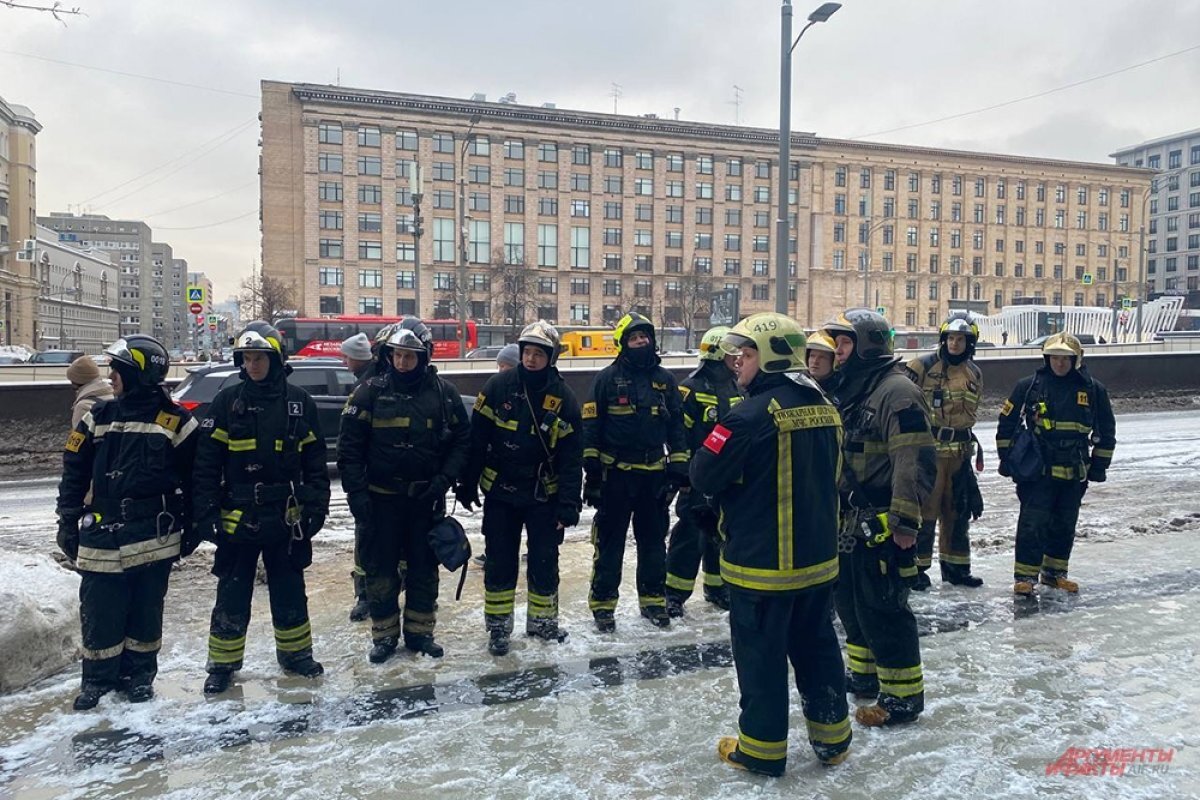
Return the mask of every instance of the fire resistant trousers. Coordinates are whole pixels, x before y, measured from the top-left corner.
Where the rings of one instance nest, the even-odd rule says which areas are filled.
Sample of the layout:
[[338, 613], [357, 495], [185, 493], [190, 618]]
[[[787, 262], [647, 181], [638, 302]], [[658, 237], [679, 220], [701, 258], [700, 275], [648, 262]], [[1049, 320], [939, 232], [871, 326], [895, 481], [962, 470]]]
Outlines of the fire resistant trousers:
[[[371, 632], [373, 643], [398, 639], [401, 632], [399, 595], [404, 590], [403, 632], [406, 638], [432, 636], [434, 631], [439, 587], [437, 558], [429, 542], [429, 534], [436, 513], [440, 513], [445, 500], [418, 500], [400, 496], [370, 492], [373, 523], [360, 538], [360, 562], [366, 574], [366, 585], [372, 623]], [[403, 561], [407, 564], [405, 578], [401, 579], [399, 568]]]
[[691, 493], [681, 493], [676, 505], [677, 521], [671, 530], [667, 554], [666, 588], [668, 595], [678, 598], [681, 603], [691, 596], [699, 567], [703, 564], [705, 590], [719, 590], [725, 585], [720, 573], [720, 557], [721, 549], [715, 512], [701, 512], [693, 511]]
[[965, 568], [964, 572], [970, 572], [970, 546], [966, 525], [959, 526], [956, 505], [956, 487], [955, 478], [968, 456], [963, 453], [938, 456], [936, 476], [934, 487], [921, 511], [923, 522], [918, 532], [916, 564], [920, 570], [927, 570], [931, 566], [936, 524], [939, 560], [942, 564]]
[[589, 604], [592, 611], [615, 610], [618, 601], [624, 551], [631, 518], [637, 550], [636, 584], [641, 607], [665, 606], [666, 538], [668, 523], [668, 499], [666, 495], [666, 480], [664, 471], [620, 470], [611, 467], [607, 472], [600, 505], [592, 524], [592, 542], [595, 550]]
[[116, 573], [81, 572], [80, 611], [83, 651], [82, 678], [83, 684], [97, 684], [115, 688], [121, 679], [128, 679], [131, 686], [150, 685], [157, 674], [157, 655], [161, 647], [163, 609], [171, 566], [170, 560], [162, 560], [128, 572]]
[[1014, 577], [1017, 581], [1036, 579], [1040, 571], [1059, 576], [1066, 576], [1081, 504], [1086, 488], [1086, 483], [1047, 477], [1037, 481], [1017, 484], [1020, 512], [1017, 526]]
[[558, 616], [559, 550], [565, 532], [557, 527], [555, 503], [541, 503], [521, 507], [489, 498], [484, 503], [482, 529], [485, 540], [486, 554], [484, 568], [485, 596], [485, 621], [488, 630], [512, 631], [515, 593], [518, 577], [520, 547], [522, 526], [527, 530], [528, 549], [527, 578], [528, 585], [527, 606], [528, 625], [531, 629], [544, 621], [556, 621]]

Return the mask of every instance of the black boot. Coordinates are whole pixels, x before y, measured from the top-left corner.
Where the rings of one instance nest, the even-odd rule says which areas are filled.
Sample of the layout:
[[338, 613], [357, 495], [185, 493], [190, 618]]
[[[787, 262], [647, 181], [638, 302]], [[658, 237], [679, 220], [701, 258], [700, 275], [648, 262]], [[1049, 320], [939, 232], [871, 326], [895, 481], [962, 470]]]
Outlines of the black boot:
[[111, 691], [111, 687], [103, 684], [93, 683], [84, 683], [81, 688], [80, 692], [75, 699], [73, 703], [73, 709], [77, 711], [89, 710], [94, 708], [98, 703], [101, 697]]
[[613, 611], [604, 609], [594, 611], [594, 619], [597, 630], [601, 633], [611, 633], [616, 631], [616, 624]]
[[647, 606], [641, 608], [641, 615], [657, 627], [662, 628], [668, 628], [670, 625], [670, 618], [665, 606]]
[[386, 637], [373, 643], [373, 646], [369, 653], [369, 662], [378, 664], [386, 662], [396, 651], [398, 644], [398, 640], [394, 637]]
[[432, 635], [414, 635], [404, 634], [404, 645], [406, 649], [412, 652], [427, 655], [433, 658], [440, 658], [444, 656], [444, 651], [443, 647], [435, 642]]
[[129, 702], [134, 703], [140, 703], [147, 702], [153, 699], [154, 695], [152, 685], [147, 683], [140, 683], [136, 684], [131, 684], [126, 690], [126, 695]]
[[719, 587], [706, 587], [704, 590], [704, 596], [706, 601], [722, 610], [728, 611], [730, 608], [730, 603], [728, 595], [728, 589], [723, 586]]
[[561, 630], [556, 619], [527, 619], [526, 635], [552, 642], [564, 642], [568, 637], [567, 632]]
[[314, 678], [318, 677], [324, 673], [323, 665], [312, 658], [311, 654], [308, 654], [291, 660], [286, 663], [280, 664], [286, 671], [307, 678]]
[[969, 566], [965, 565], [949, 564], [940, 561], [942, 581], [957, 585], [975, 588], [982, 586], [983, 582], [980, 578], [971, 575]]
[[856, 699], [874, 699], [878, 697], [879, 691], [879, 685], [877, 677], [870, 675], [860, 675], [848, 669], [845, 676], [847, 692], [851, 693]]
[[494, 656], [502, 656], [507, 654], [510, 649], [510, 637], [508, 632], [502, 629], [492, 629], [489, 633], [490, 638], [488, 648], [489, 653]]
[[204, 683], [203, 688], [204, 693], [210, 695], [220, 694], [226, 691], [230, 686], [232, 682], [232, 672], [213, 672], [208, 675]]
[[680, 618], [684, 616], [684, 610], [683, 608], [686, 598], [670, 590], [666, 590], [666, 608], [668, 616], [672, 618]]
[[365, 576], [359, 575], [352, 575], [356, 601], [350, 612], [349, 617], [350, 621], [355, 622], [365, 621], [369, 616], [369, 604], [367, 600], [365, 584]]
[[927, 573], [927, 569], [919, 569], [917, 575], [915, 584], [911, 588], [915, 591], [923, 592], [927, 590], [931, 587], [931, 580]]

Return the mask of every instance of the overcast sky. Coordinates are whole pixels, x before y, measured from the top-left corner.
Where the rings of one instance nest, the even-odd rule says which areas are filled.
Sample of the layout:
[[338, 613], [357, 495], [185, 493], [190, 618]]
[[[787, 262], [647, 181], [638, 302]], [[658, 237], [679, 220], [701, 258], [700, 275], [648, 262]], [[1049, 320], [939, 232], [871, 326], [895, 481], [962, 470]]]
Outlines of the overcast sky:
[[[679, 106], [682, 119], [734, 123], [734, 84], [744, 89], [738, 119], [745, 125], [778, 127], [779, 0], [464, 0], [395, 0], [388, 2], [285, 0], [62, 0], [88, 14], [59, 23], [45, 14], [0, 7], [0, 97], [31, 108], [45, 128], [38, 138], [38, 213], [77, 209], [146, 221], [191, 267], [212, 276], [220, 299], [231, 293], [259, 256], [257, 155], [259, 80], [340, 83], [344, 86], [464, 97], [482, 91], [491, 100], [515, 91], [519, 102], [595, 111], [612, 111], [611, 83], [621, 84], [620, 113], [669, 115]], [[796, 50], [792, 128], [845, 139], [887, 130], [872, 140], [1105, 162], [1117, 147], [1200, 127], [1200, 48], [1032, 100], [946, 122], [893, 130], [1063, 87], [1200, 45], [1200, 0], [847, 0], [831, 21], [810, 30]], [[798, 0], [797, 24], [820, 3]], [[113, 72], [150, 76], [204, 88], [165, 84]]]

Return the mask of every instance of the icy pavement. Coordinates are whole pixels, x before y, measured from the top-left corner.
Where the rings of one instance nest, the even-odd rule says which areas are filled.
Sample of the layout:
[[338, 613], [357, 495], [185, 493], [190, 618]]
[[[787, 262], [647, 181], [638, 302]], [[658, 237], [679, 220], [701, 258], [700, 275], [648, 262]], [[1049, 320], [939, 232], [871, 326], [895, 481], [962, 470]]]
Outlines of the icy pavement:
[[[367, 663], [368, 627], [347, 622], [351, 538], [343, 500], [335, 510], [308, 577], [317, 655], [329, 672], [319, 683], [281, 676], [275, 665], [265, 587], [259, 585], [240, 689], [215, 702], [201, 695], [206, 628], [216, 581], [205, 572], [212, 555], [202, 550], [173, 575], [157, 699], [141, 707], [107, 697], [94, 714], [68, 711], [78, 680], [77, 668], [0, 699], [0, 797], [321, 797], [419, 796], [494, 797], [979, 797], [1029, 796], [1146, 798], [1200, 796], [1193, 709], [1200, 706], [1195, 618], [1200, 611], [1200, 521], [1195, 466], [1200, 460], [1200, 415], [1170, 413], [1120, 416], [1118, 453], [1108, 483], [1088, 491], [1071, 574], [1084, 586], [1078, 599], [1050, 591], [1041, 600], [1014, 602], [1009, 590], [1016, 504], [1010, 484], [994, 475], [991, 452], [983, 489], [989, 509], [977, 527], [976, 571], [987, 583], [979, 591], [941, 585], [911, 601], [922, 622], [928, 708], [918, 725], [880, 731], [855, 727], [851, 758], [839, 768], [821, 769], [804, 741], [801, 711], [793, 706], [788, 774], [776, 782], [736, 772], [716, 761], [715, 738], [735, 732], [737, 697], [724, 614], [693, 598], [686, 619], [661, 632], [637, 617], [630, 546], [616, 636], [595, 634], [585, 603], [591, 552], [583, 526], [569, 533], [564, 549], [563, 617], [572, 638], [560, 646], [517, 637], [510, 656], [488, 657], [481, 610], [482, 576], [473, 568], [462, 603], [452, 600], [455, 577], [444, 573], [438, 637], [448, 651], [441, 661], [405, 654], [380, 667]], [[1118, 777], [1046, 774], [1069, 748], [1174, 748], [1167, 771]], [[48, 511], [43, 507], [3, 523], [4, 544], [45, 551], [54, 538]], [[477, 544], [479, 517], [463, 517]]]

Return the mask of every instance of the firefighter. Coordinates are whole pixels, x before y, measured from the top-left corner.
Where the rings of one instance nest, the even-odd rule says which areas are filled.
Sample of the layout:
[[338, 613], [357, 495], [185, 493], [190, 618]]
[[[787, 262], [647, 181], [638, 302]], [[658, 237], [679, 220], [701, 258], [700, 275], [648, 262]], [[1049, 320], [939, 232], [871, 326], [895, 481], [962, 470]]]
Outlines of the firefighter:
[[306, 391], [287, 382], [290, 367], [280, 334], [269, 322], [253, 321], [236, 337], [232, 355], [242, 381], [219, 391], [202, 426], [195, 467], [194, 507], [206, 537], [218, 544], [212, 570], [218, 579], [215, 605], [211, 617], [205, 694], [219, 694], [229, 688], [233, 674], [242, 667], [256, 573], [260, 556], [266, 572], [278, 663], [288, 672], [311, 678], [323, 674], [323, 666], [314, 660], [304, 574], [312, 559], [312, 537], [322, 528], [329, 503], [330, 487], [326, 464], [326, 443], [321, 431], [315, 402]]
[[720, 570], [729, 589], [732, 648], [741, 697], [738, 737], [723, 737], [718, 744], [718, 756], [734, 767], [769, 776], [781, 776], [786, 765], [788, 728], [788, 664], [790, 660], [801, 697], [810, 745], [822, 763], [832, 765], [845, 760], [851, 740], [843, 663], [832, 621], [832, 599], [838, 572], [838, 467], [841, 456], [842, 423], [838, 413], [814, 381], [804, 375], [788, 376], [804, 369], [805, 337], [797, 323], [782, 314], [758, 313], [740, 321], [723, 339], [724, 352], [737, 354], [737, 384], [750, 395], [717, 423], [695, 452], [691, 465], [692, 491], [714, 495], [719, 503], [725, 544]]
[[867, 727], [916, 721], [924, 706], [922, 669], [916, 621], [908, 603], [909, 590], [916, 577], [915, 548], [922, 507], [933, 488], [936, 472], [936, 455], [923, 393], [908, 379], [894, 352], [890, 324], [881, 314], [861, 308], [848, 310], [823, 328], [834, 339], [840, 375], [836, 401], [845, 425], [844, 462], [840, 486], [842, 518], [839, 540], [841, 567], [835, 602], [846, 632], [850, 691], [860, 698], [878, 697], [876, 704], [856, 710], [856, 720]]
[[542, 320], [526, 326], [518, 339], [520, 360], [515, 368], [502, 371], [490, 378], [475, 401], [471, 424], [471, 460], [456, 496], [467, 509], [480, 505], [478, 488], [484, 491], [482, 532], [485, 540], [485, 623], [489, 636], [489, 653], [498, 656], [509, 652], [522, 526], [528, 536], [528, 583], [526, 635], [549, 641], [564, 641], [567, 635], [558, 625], [559, 550], [566, 528], [579, 523], [582, 474], [582, 425], [578, 400], [554, 367], [561, 341], [556, 329]]
[[1023, 421], [1034, 434], [1045, 470], [1041, 478], [1015, 484], [1021, 507], [1017, 527], [1014, 572], [1014, 594], [1024, 596], [1033, 595], [1036, 582], [1076, 594], [1079, 584], [1067, 578], [1069, 562], [1081, 501], [1090, 483], [1104, 483], [1116, 443], [1115, 421], [1106, 387], [1091, 377], [1083, 363], [1083, 347], [1076, 336], [1064, 332], [1048, 337], [1043, 347], [1044, 367], [1018, 382], [1002, 408], [996, 435], [1001, 475], [1012, 476], [1010, 461], [1014, 436]]
[[972, 458], [975, 452], [973, 429], [983, 388], [982, 370], [973, 360], [980, 330], [966, 312], [955, 312], [941, 325], [938, 348], [935, 352], [913, 358], [907, 364], [909, 376], [923, 392], [931, 412], [931, 426], [937, 454], [937, 472], [933, 490], [922, 509], [922, 523], [918, 535], [916, 563], [918, 568], [916, 590], [925, 591], [931, 583], [927, 573], [931, 565], [935, 530], [937, 526], [938, 554], [942, 581], [973, 588], [981, 586], [983, 581], [970, 573], [969, 514], [959, 512], [960, 498], [977, 486], [972, 470]]
[[[340, 348], [340, 352], [347, 367], [356, 379], [351, 393], [376, 374], [375, 369], [377, 358], [376, 348], [364, 333], [360, 332], [342, 342]], [[358, 553], [360, 546], [360, 524], [355, 520], [355, 561], [351, 576], [355, 595], [355, 604], [349, 614], [350, 621], [357, 622], [366, 620], [369, 615], [369, 606], [366, 595], [365, 582], [365, 573], [362, 569]]]
[[[115, 398], [97, 400], [66, 439], [57, 504], [58, 526], [57, 543], [80, 572], [80, 616], [82, 635], [82, 687], [73, 704], [75, 710], [93, 709], [104, 694], [121, 687], [131, 703], [151, 700], [161, 642], [164, 600], [172, 561], [193, 551], [199, 541], [190, 522], [188, 495], [196, 442], [196, 422], [170, 399], [162, 385], [169, 363], [166, 349], [153, 337], [137, 334], [118, 340], [104, 352], [111, 357], [111, 381]], [[92, 496], [85, 506], [85, 495], [94, 487]]]
[[670, 626], [665, 597], [666, 545], [669, 506], [675, 491], [687, 485], [688, 454], [680, 397], [674, 377], [662, 367], [656, 351], [655, 330], [649, 318], [632, 311], [621, 318], [613, 331], [618, 357], [596, 375], [582, 413], [584, 433], [585, 502], [597, 509], [591, 530], [595, 552], [589, 602], [599, 632], [614, 632], [625, 542], [631, 518], [637, 547], [637, 587], [641, 614], [658, 627]]
[[[721, 609], [729, 610], [728, 594], [720, 574], [720, 545], [716, 514], [703, 494], [685, 489], [680, 490], [676, 504], [677, 522], [671, 531], [667, 554], [666, 605], [669, 617], [682, 617], [684, 604], [692, 594], [698, 569], [703, 560], [705, 600]], [[713, 428], [743, 396], [733, 369], [736, 357], [721, 350], [721, 343], [730, 328], [720, 325], [705, 332], [700, 343], [700, 365], [679, 386], [690, 453], [694, 454]]]
[[835, 346], [833, 340], [823, 331], [817, 331], [807, 338], [806, 353], [806, 362], [809, 376], [829, 395], [835, 387], [838, 375], [835, 371]]
[[[370, 607], [372, 647], [368, 660], [383, 664], [397, 651], [401, 633], [407, 650], [440, 659], [445, 651], [434, 639], [438, 590], [438, 562], [427, 534], [445, 516], [446, 491], [459, 479], [468, 459], [469, 425], [458, 390], [432, 367], [433, 337], [425, 324], [415, 317], [405, 317], [379, 349], [388, 370], [356, 389], [342, 414], [338, 446], [338, 464], [351, 512], [363, 527], [360, 554]], [[401, 623], [399, 599], [402, 588], [406, 596]], [[405, 579], [400, 579], [400, 563], [408, 565]]]

